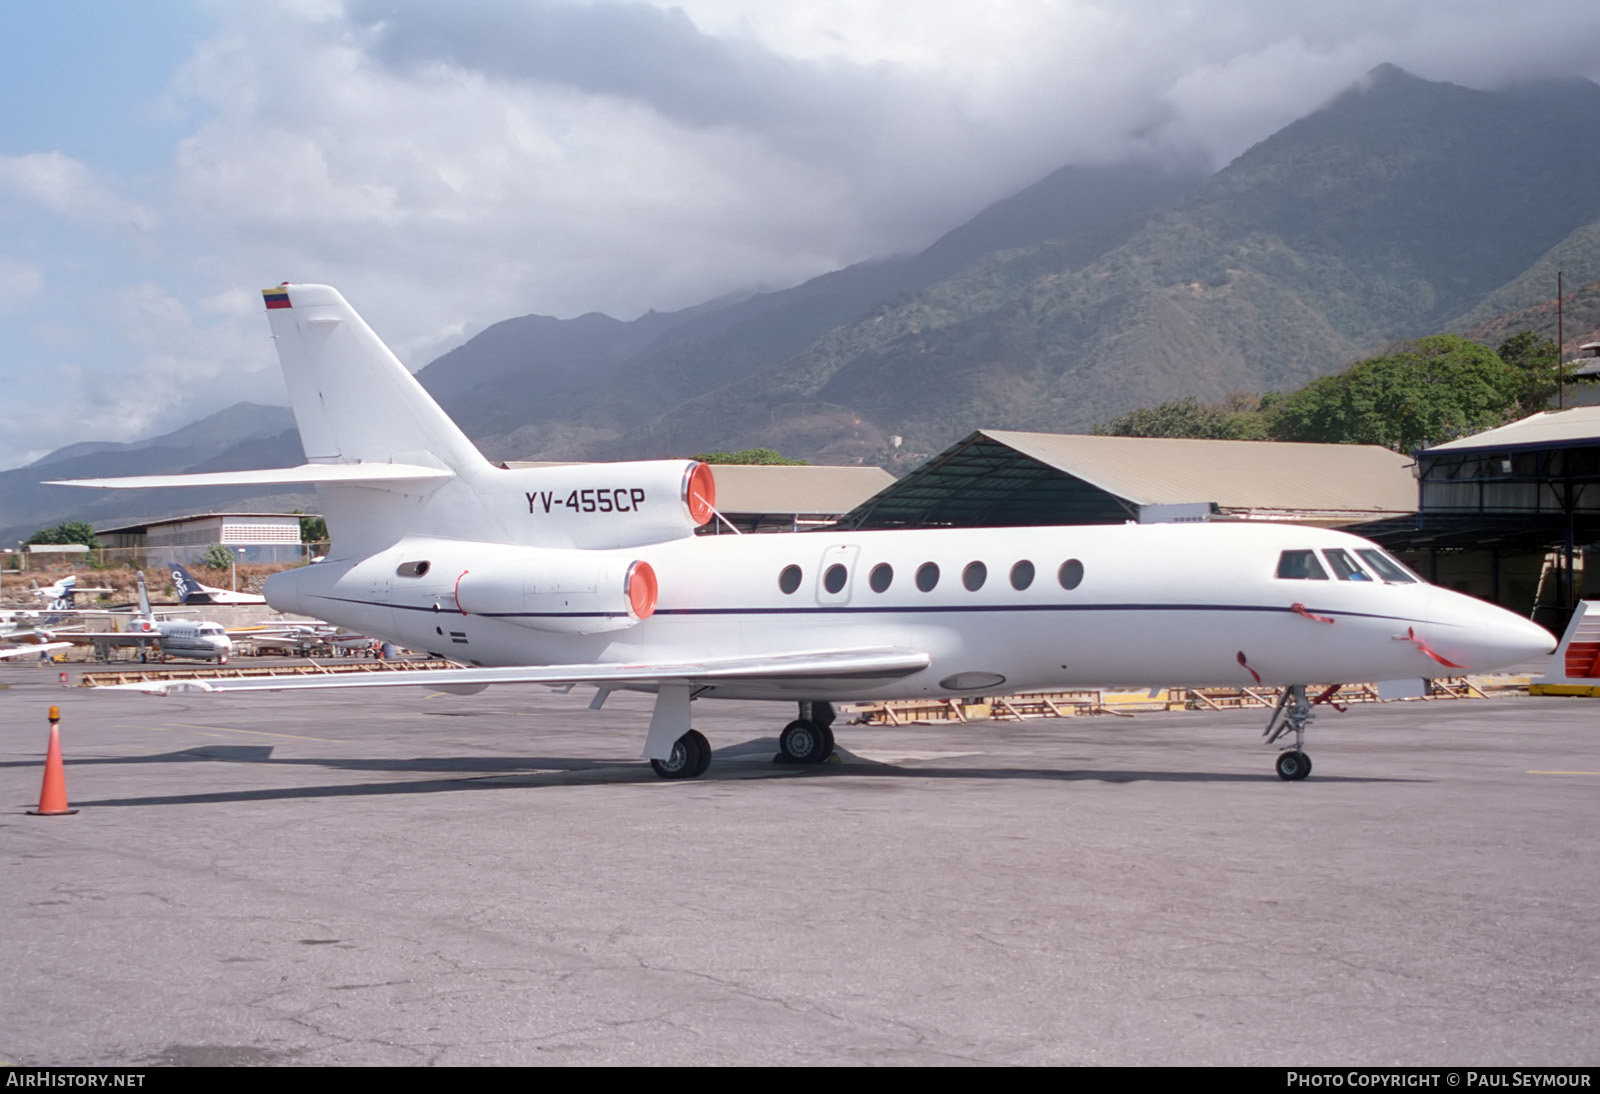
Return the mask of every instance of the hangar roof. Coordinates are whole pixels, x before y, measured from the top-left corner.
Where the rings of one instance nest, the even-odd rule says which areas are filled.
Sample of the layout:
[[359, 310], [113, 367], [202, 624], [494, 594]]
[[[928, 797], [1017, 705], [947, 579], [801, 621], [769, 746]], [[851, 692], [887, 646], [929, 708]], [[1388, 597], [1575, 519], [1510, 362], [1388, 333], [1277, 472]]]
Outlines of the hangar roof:
[[199, 521], [240, 519], [249, 520], [272, 518], [298, 521], [303, 517], [315, 517], [321, 514], [293, 513], [280, 512], [271, 513], [253, 512], [213, 512], [163, 518], [99, 527], [95, 529], [97, 535], [142, 534], [153, 528]]
[[1431, 447], [1423, 452], [1424, 456], [1440, 453], [1477, 451], [1501, 451], [1512, 448], [1533, 447], [1561, 447], [1600, 444], [1600, 406], [1585, 406], [1560, 411], [1542, 412], [1498, 428]]
[[1240, 519], [1295, 519], [1337, 524], [1415, 511], [1417, 492], [1409, 457], [1375, 446], [1119, 437], [984, 430], [974, 433], [858, 507], [842, 523], [856, 527], [965, 526], [1112, 522], [1133, 519], [1150, 506], [1208, 502], [1214, 512]]
[[896, 481], [890, 473], [880, 467], [716, 464], [712, 468], [716, 485], [716, 502], [718, 510], [730, 514], [784, 513], [805, 516], [832, 517], [848, 512], [863, 501]]

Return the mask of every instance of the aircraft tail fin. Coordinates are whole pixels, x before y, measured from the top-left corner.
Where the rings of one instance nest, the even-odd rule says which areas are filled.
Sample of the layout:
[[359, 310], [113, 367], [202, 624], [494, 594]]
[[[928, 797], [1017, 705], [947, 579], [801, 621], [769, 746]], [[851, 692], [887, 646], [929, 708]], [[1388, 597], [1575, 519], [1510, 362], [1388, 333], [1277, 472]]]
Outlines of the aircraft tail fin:
[[148, 596], [144, 575], [141, 571], [136, 571], [136, 577], [138, 601], [141, 617], [147, 619], [153, 618], [153, 614]]
[[181, 604], [187, 604], [198, 601], [198, 596], [203, 593], [204, 587], [180, 564], [175, 562], [170, 565], [172, 583]]
[[287, 284], [262, 291], [306, 457], [312, 463], [399, 463], [446, 468], [457, 473], [489, 467], [486, 460], [337, 290], [325, 285]]

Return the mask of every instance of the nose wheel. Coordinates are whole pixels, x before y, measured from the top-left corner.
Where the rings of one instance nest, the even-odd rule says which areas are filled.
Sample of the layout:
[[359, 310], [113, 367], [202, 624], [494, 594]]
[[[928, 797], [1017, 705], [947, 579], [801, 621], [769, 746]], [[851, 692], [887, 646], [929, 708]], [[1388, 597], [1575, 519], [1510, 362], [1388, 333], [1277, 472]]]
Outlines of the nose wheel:
[[1303, 748], [1305, 731], [1314, 718], [1314, 704], [1307, 699], [1305, 685], [1292, 685], [1284, 690], [1278, 701], [1264, 735], [1268, 743], [1274, 743], [1292, 731], [1295, 738], [1293, 746], [1279, 753], [1275, 766], [1278, 776], [1285, 781], [1299, 781], [1308, 777], [1312, 768], [1312, 761]]
[[1310, 756], [1296, 748], [1279, 753], [1276, 763], [1276, 769], [1280, 778], [1286, 781], [1299, 781], [1308, 777], [1312, 766]]

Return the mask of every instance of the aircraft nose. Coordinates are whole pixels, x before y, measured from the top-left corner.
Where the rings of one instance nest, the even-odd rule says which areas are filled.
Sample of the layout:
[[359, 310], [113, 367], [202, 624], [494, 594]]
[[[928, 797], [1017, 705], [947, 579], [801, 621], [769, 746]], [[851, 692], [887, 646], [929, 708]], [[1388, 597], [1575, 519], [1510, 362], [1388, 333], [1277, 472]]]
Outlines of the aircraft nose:
[[1415, 634], [1430, 643], [1432, 652], [1453, 662], [1470, 672], [1490, 672], [1549, 656], [1559, 643], [1548, 630], [1517, 614], [1484, 601], [1448, 589], [1434, 588], [1428, 591], [1431, 617], [1439, 626], [1420, 627]]
[[1508, 666], [1519, 662], [1551, 655], [1558, 645], [1558, 639], [1550, 631], [1528, 619], [1505, 610], [1485, 604], [1489, 610], [1479, 629], [1482, 640], [1491, 659], [1498, 665]]

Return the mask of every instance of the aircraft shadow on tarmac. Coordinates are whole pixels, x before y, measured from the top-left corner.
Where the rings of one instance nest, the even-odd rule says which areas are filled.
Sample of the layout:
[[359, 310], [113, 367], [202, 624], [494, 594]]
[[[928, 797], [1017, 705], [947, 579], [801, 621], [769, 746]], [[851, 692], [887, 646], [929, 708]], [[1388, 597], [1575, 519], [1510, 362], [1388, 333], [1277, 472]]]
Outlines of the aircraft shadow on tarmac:
[[[1118, 769], [1061, 769], [954, 766], [911, 767], [860, 758], [840, 749], [837, 762], [802, 766], [765, 761], [776, 752], [776, 739], [757, 739], [713, 754], [723, 761], [698, 780], [661, 784], [644, 761], [561, 757], [275, 758], [272, 745], [209, 745], [156, 755], [82, 758], [71, 761], [67, 767], [215, 762], [291, 768], [318, 767], [334, 771], [434, 774], [449, 777], [382, 782], [283, 787], [72, 801], [78, 807], [183, 805], [356, 796], [426, 794], [451, 792], [633, 784], [682, 786], [772, 778], [823, 778], [835, 776], [953, 780], [1036, 780], [1070, 782], [1280, 783], [1273, 772], [1194, 772]], [[1429, 781], [1402, 777], [1317, 776], [1317, 783], [1411, 783]], [[6, 761], [0, 767], [38, 766], [37, 762]]]

